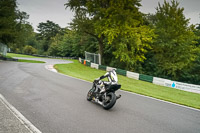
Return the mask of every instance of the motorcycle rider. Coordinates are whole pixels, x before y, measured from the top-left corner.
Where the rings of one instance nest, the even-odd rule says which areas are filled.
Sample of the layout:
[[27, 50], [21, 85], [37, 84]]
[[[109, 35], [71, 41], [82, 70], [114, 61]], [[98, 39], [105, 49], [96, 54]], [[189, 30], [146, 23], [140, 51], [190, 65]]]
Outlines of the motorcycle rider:
[[[97, 88], [100, 88], [100, 93], [105, 92], [105, 85], [103, 84], [108, 84], [106, 85], [112, 84], [116, 84], [118, 80], [117, 77], [117, 75], [115, 71], [117, 69], [111, 69], [113, 70], [109, 71], [104, 75], [96, 79], [95, 80], [96, 83], [99, 83], [100, 86]], [[107, 77], [108, 78], [108, 82], [106, 82], [100, 81], [103, 79]]]
[[[115, 93], [117, 90], [121, 88], [121, 85], [117, 83], [118, 81], [117, 75], [114, 68], [113, 70], [112, 70], [107, 72], [106, 73], [106, 74], [100, 77], [95, 80], [94, 80], [92, 88], [88, 91], [87, 96], [87, 100], [89, 101], [93, 101], [103, 106], [103, 108], [107, 110], [111, 108], [115, 105], [117, 99], [118, 99], [122, 96], [120, 95], [117, 96]], [[108, 81], [102, 81], [102, 79], [106, 78], [107, 76]]]

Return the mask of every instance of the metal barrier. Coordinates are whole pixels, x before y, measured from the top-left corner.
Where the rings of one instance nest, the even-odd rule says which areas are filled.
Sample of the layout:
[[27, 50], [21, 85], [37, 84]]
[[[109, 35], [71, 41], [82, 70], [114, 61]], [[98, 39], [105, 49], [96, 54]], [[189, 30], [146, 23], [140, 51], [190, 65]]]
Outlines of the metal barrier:
[[2, 43], [0, 43], [0, 54], [4, 56], [6, 56], [7, 50], [7, 46]]
[[85, 50], [85, 60], [87, 60], [93, 63], [101, 65], [101, 58], [100, 54], [98, 54], [87, 52]]

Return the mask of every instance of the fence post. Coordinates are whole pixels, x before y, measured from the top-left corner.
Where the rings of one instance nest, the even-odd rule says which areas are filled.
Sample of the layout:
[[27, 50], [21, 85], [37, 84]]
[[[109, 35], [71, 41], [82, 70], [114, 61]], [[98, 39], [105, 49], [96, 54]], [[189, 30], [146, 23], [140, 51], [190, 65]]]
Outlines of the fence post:
[[101, 65], [101, 55], [99, 54], [98, 53], [99, 57], [99, 65]]

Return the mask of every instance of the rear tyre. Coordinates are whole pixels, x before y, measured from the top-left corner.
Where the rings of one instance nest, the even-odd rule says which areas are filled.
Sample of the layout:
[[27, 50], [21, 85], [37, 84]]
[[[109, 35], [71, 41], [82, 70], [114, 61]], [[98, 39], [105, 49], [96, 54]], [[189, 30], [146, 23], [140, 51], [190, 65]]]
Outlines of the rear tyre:
[[87, 100], [90, 101], [92, 100], [92, 96], [94, 91], [93, 87], [92, 89], [90, 89], [87, 95]]
[[111, 93], [108, 93], [106, 98], [103, 102], [103, 108], [107, 110], [113, 107], [116, 102], [116, 95], [114, 93], [110, 92]]

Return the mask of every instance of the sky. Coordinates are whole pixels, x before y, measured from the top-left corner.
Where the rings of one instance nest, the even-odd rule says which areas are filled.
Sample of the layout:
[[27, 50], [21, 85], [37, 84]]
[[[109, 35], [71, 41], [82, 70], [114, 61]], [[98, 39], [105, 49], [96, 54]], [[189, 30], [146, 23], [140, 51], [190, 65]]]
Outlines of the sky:
[[[68, 9], [65, 9], [65, 8], [64, 4], [67, 3], [67, 0], [17, 0], [18, 6], [20, 10], [20, 11], [24, 11], [29, 14], [29, 18], [28, 20], [32, 26], [33, 26], [35, 31], [40, 22], [45, 22], [48, 20], [52, 21], [57, 24], [58, 24], [63, 28], [69, 26], [69, 24], [72, 20], [74, 15], [75, 14]], [[178, 0], [179, 4], [180, 2], [180, 7], [184, 7], [184, 13], [186, 18], [190, 18], [190, 24], [195, 24], [200, 23], [200, 7], [199, 9], [200, 4], [200, 0]], [[144, 13], [154, 13], [156, 12], [156, 8], [158, 4], [159, 1], [162, 5], [164, 1], [165, 0], [143, 0], [141, 1], [142, 7], [140, 7], [140, 11]], [[166, 0], [169, 1], [171, 0]]]

